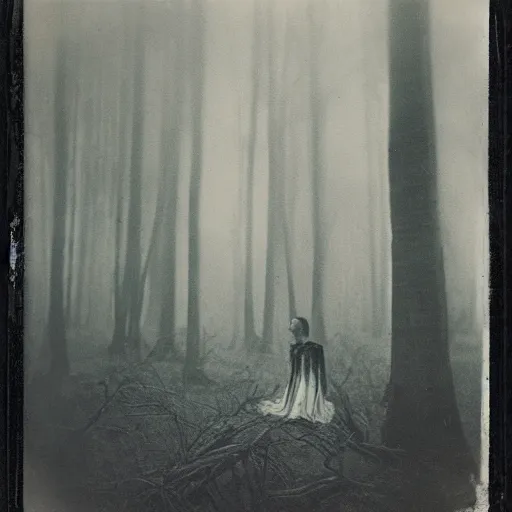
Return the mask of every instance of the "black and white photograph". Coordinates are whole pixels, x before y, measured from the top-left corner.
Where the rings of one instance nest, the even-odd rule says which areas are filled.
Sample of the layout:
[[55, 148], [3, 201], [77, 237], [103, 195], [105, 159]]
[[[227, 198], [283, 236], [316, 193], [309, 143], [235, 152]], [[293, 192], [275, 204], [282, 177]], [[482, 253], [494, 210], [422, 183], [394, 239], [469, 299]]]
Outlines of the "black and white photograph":
[[489, 4], [480, 0], [24, 0], [24, 438], [23, 499], [25, 512], [476, 512], [487, 510], [489, 475], [489, 259], [488, 140]]

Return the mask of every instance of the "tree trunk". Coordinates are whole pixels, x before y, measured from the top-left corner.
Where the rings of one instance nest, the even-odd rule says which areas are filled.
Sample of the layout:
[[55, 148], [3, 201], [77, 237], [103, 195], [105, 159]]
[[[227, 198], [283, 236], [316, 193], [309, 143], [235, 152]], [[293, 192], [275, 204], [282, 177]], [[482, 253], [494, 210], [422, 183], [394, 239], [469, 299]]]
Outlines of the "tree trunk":
[[452, 510], [457, 506], [469, 506], [465, 498], [471, 501], [473, 490], [469, 483], [469, 474], [477, 471], [463, 433], [456, 401], [449, 355], [445, 279], [438, 207], [437, 173], [428, 22], [428, 2], [424, 0], [392, 0], [390, 6], [390, 123], [389, 168], [391, 217], [393, 238], [392, 247], [393, 290], [392, 307], [392, 360], [387, 415], [382, 430], [383, 440], [389, 447], [400, 447], [410, 455], [412, 461], [423, 465], [419, 478], [410, 489], [410, 510], [425, 509], [436, 500], [442, 500], [444, 505], [438, 504], [436, 510]]
[[[165, 184], [168, 196], [167, 204], [164, 211], [166, 232], [163, 237], [166, 249], [164, 253], [162, 262], [166, 277], [166, 283], [163, 290], [159, 338], [153, 350], [153, 357], [157, 360], [163, 360], [170, 352], [174, 352], [176, 328], [176, 258], [177, 224], [178, 179], [181, 165], [181, 153], [182, 106], [184, 87], [184, 65], [183, 56], [184, 32], [183, 27], [185, 19], [184, 14], [183, 2], [179, 2], [178, 11], [174, 13], [175, 33], [176, 41], [174, 47], [174, 91], [170, 86], [170, 78], [166, 79], [166, 98], [170, 98], [170, 104], [169, 111], [164, 114], [162, 130], [161, 164], [165, 170]], [[168, 72], [171, 67], [170, 59], [166, 59], [164, 72]]]
[[199, 227], [201, 179], [202, 171], [203, 145], [202, 136], [203, 116], [204, 35], [205, 25], [204, 0], [194, 0], [192, 5], [193, 13], [193, 25], [195, 29], [192, 35], [191, 41], [193, 48], [192, 68], [190, 74], [192, 94], [191, 103], [192, 129], [192, 155], [189, 196], [189, 213], [188, 286], [188, 311], [186, 353], [184, 372], [184, 377], [191, 377], [197, 372], [199, 363], [200, 337], [200, 296], [199, 292], [200, 282], [200, 231]]
[[[127, 50], [122, 53], [121, 58], [125, 65], [121, 67], [118, 136], [119, 143], [117, 163], [114, 167], [117, 178], [117, 188], [115, 196], [116, 207], [114, 235], [115, 239], [114, 272], [114, 326], [112, 339], [108, 350], [109, 354], [124, 357], [126, 353], [127, 319], [126, 263], [123, 269], [122, 257], [123, 253], [122, 244], [123, 227], [126, 231], [124, 219], [125, 209], [123, 189], [124, 178], [129, 160], [127, 152], [128, 140], [127, 128], [128, 124], [128, 110], [125, 106], [129, 103], [130, 92], [125, 70], [129, 62]], [[128, 251], [124, 250], [125, 259]]]
[[77, 211], [78, 167], [79, 168], [78, 141], [80, 106], [79, 97], [80, 99], [80, 86], [79, 81], [77, 81], [75, 93], [75, 99], [73, 129], [73, 140], [71, 149], [72, 153], [72, 158], [70, 166], [70, 198], [68, 210], [68, 227], [67, 231], [68, 243], [66, 252], [67, 262], [65, 307], [66, 321], [67, 326], [71, 327], [73, 323], [72, 291], [76, 268], [75, 267], [75, 258], [74, 254], [75, 244], [75, 230]]
[[48, 336], [51, 352], [50, 374], [58, 384], [69, 374], [69, 362], [64, 319], [64, 290], [62, 260], [65, 248], [66, 199], [68, 153], [68, 124], [65, 116], [66, 108], [66, 97], [67, 55], [65, 47], [66, 42], [61, 41], [57, 49], [54, 122], [55, 144], [53, 218], [52, 246], [51, 259], [51, 287], [48, 324]]
[[323, 163], [321, 143], [322, 139], [323, 107], [319, 84], [318, 56], [317, 52], [319, 44], [318, 29], [314, 19], [315, 15], [311, 2], [309, 6], [310, 26], [310, 109], [311, 120], [310, 124], [311, 156], [312, 202], [313, 248], [312, 295], [312, 318], [311, 327], [312, 337], [322, 344], [327, 343], [323, 307], [323, 270], [325, 262], [324, 253], [324, 240], [321, 214]]
[[[295, 287], [294, 282], [291, 246], [289, 222], [287, 215], [282, 215], [282, 224], [284, 240], [284, 246], [285, 260], [287, 279], [288, 300], [289, 320], [297, 316], [296, 307]], [[285, 210], [286, 204], [283, 209]]]
[[[277, 142], [281, 149], [280, 173], [279, 177], [280, 213], [281, 225], [284, 247], [285, 266], [287, 279], [289, 321], [296, 316], [296, 304], [292, 254], [292, 238], [294, 221], [296, 174], [295, 169], [296, 157], [292, 151], [286, 151], [289, 143], [288, 107], [288, 99], [287, 74], [291, 41], [291, 29], [288, 23], [285, 32], [285, 43], [280, 90], [278, 136]], [[295, 156], [294, 160], [290, 165], [287, 159], [289, 155]]]
[[[244, 301], [245, 297], [244, 282], [244, 254], [243, 250], [244, 236], [244, 220], [243, 173], [240, 171], [237, 190], [237, 208], [235, 213], [232, 231], [233, 261], [233, 325], [232, 338], [228, 348], [235, 350], [241, 335], [241, 322], [243, 319], [243, 309], [241, 316], [240, 306]], [[239, 138], [239, 168], [243, 169], [243, 161], [245, 157], [245, 149], [241, 118], [241, 102], [239, 108], [238, 126]]]
[[248, 350], [253, 349], [257, 339], [254, 322], [253, 279], [253, 197], [255, 156], [257, 136], [257, 124], [260, 76], [259, 72], [260, 62], [260, 45], [259, 31], [261, 27], [259, 0], [254, 0], [255, 4], [253, 42], [252, 83], [253, 85], [250, 118], [250, 127], [248, 139], [247, 199], [246, 222], [245, 277], [244, 316], [244, 339], [245, 345]]
[[131, 143], [131, 161], [129, 193], [128, 237], [126, 267], [126, 277], [128, 301], [128, 312], [127, 339], [129, 350], [129, 356], [136, 361], [140, 360], [141, 354], [141, 338], [140, 325], [142, 308], [141, 299], [141, 285], [140, 281], [141, 263], [141, 189], [143, 134], [144, 114], [143, 110], [144, 98], [144, 61], [145, 55], [144, 40], [142, 36], [142, 27], [135, 26], [136, 34], [133, 51], [134, 59], [133, 119]]
[[276, 113], [276, 94], [274, 60], [274, 34], [271, 2], [267, 6], [268, 12], [268, 174], [268, 208], [266, 262], [265, 289], [263, 324], [263, 335], [261, 345], [261, 350], [268, 353], [271, 349], [275, 311], [275, 252], [277, 239], [276, 234], [279, 195], [278, 188], [278, 170], [277, 166], [278, 160], [277, 153], [275, 117]]

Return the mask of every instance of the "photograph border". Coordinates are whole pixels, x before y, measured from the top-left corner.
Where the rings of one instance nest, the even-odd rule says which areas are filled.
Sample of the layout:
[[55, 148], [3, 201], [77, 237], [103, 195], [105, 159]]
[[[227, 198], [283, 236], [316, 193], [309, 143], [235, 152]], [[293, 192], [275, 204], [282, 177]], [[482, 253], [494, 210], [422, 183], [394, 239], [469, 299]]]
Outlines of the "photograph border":
[[23, 511], [23, 295], [24, 273], [23, 243], [24, 213], [24, 92], [23, 43], [23, 0], [1, 0], [0, 5], [0, 200], [0, 355], [0, 417], [1, 421], [0, 434], [0, 510]]
[[490, 295], [490, 402], [489, 421], [490, 425], [489, 484], [489, 511], [512, 510], [512, 494], [509, 490], [512, 484], [512, 473], [507, 470], [512, 467], [511, 422], [506, 420], [512, 419], [512, 387], [507, 384], [512, 376], [512, 360], [509, 355], [511, 323], [511, 304], [509, 298], [509, 289], [511, 281], [511, 266], [507, 263], [512, 257], [510, 250], [511, 226], [506, 220], [512, 210], [512, 194], [508, 185], [509, 157], [511, 153], [510, 129], [512, 118], [509, 105], [510, 101], [512, 53], [510, 43], [512, 39], [511, 6], [509, 1], [491, 0], [489, 22], [489, 114], [488, 195], [489, 199]]

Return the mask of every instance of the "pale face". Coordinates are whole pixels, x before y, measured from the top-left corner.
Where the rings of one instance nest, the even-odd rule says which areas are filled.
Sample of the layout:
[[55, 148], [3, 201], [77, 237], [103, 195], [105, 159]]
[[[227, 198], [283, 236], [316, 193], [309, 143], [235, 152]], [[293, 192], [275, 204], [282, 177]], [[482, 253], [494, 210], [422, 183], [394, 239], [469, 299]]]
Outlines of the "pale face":
[[296, 337], [300, 336], [302, 332], [302, 328], [299, 320], [298, 320], [294, 318], [294, 319], [291, 320], [289, 328], [289, 331]]

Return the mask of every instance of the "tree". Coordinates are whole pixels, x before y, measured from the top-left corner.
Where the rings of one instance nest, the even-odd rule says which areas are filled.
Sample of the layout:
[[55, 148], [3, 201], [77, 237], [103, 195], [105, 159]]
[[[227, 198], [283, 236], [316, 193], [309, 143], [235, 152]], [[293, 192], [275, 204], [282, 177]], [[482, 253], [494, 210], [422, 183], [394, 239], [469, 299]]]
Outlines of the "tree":
[[[293, 204], [294, 200], [293, 196], [295, 175], [292, 175], [289, 181], [289, 187], [282, 186], [281, 190], [282, 194], [281, 206], [282, 210], [281, 214], [285, 261], [287, 280], [288, 302], [288, 308], [290, 320], [296, 316], [296, 303], [292, 255], [292, 245], [291, 241], [293, 233], [293, 222], [294, 218], [293, 213], [294, 206]], [[288, 209], [288, 202], [292, 203]]]
[[[279, 202], [280, 210], [279, 215], [281, 222], [284, 255], [287, 280], [288, 302], [289, 320], [296, 316], [296, 304], [292, 254], [292, 242], [295, 204], [295, 186], [296, 176], [295, 165], [296, 155], [291, 151], [286, 151], [288, 140], [294, 136], [288, 137], [289, 128], [288, 119], [288, 102], [287, 71], [290, 58], [291, 36], [290, 24], [287, 24], [285, 31], [285, 43], [280, 89], [277, 125], [277, 142], [282, 149], [280, 155], [279, 193], [280, 197]], [[289, 162], [289, 156], [292, 157], [292, 163]]]
[[261, 350], [265, 352], [270, 351], [273, 332], [275, 309], [275, 275], [277, 232], [277, 216], [279, 212], [279, 198], [278, 153], [279, 149], [276, 140], [277, 133], [276, 128], [276, 108], [277, 102], [276, 94], [274, 52], [275, 41], [271, 3], [267, 3], [268, 22], [268, 100], [268, 178], [268, 206], [265, 287], [265, 293], [263, 319], [263, 333], [261, 345]]
[[[79, 158], [78, 149], [79, 119], [81, 111], [80, 98], [80, 86], [79, 79], [77, 79], [75, 94], [73, 118], [73, 122], [71, 150], [70, 176], [69, 180], [70, 194], [68, 209], [67, 246], [66, 252], [67, 258], [66, 288], [65, 299], [66, 322], [69, 327], [73, 324], [72, 291], [75, 272], [76, 270], [74, 265], [75, 259], [74, 255], [75, 243], [75, 228], [77, 221], [77, 199]], [[78, 51], [76, 55], [80, 55]]]
[[126, 289], [128, 302], [127, 309], [127, 340], [130, 351], [130, 355], [135, 360], [139, 360], [141, 356], [141, 340], [140, 325], [142, 310], [142, 284], [140, 279], [141, 267], [141, 190], [144, 112], [143, 113], [144, 93], [144, 67], [145, 51], [142, 34], [142, 27], [135, 26], [136, 33], [133, 50], [134, 60], [134, 74], [131, 150], [131, 162], [129, 186], [129, 209], [127, 231], [127, 246], [125, 275], [127, 288]]
[[55, 73], [55, 93], [54, 126], [55, 139], [53, 217], [52, 245], [51, 258], [51, 288], [47, 331], [50, 347], [51, 360], [50, 365], [50, 374], [58, 384], [69, 374], [69, 362], [65, 330], [64, 293], [64, 279], [62, 264], [62, 258], [65, 248], [66, 194], [67, 189], [68, 143], [68, 125], [66, 117], [66, 109], [67, 61], [66, 42], [61, 39], [57, 48], [57, 59]]
[[311, 328], [313, 336], [323, 344], [327, 341], [326, 336], [325, 323], [323, 311], [323, 268], [325, 263], [324, 246], [324, 237], [321, 214], [323, 163], [322, 150], [322, 138], [324, 110], [324, 104], [322, 100], [319, 81], [318, 54], [319, 42], [319, 28], [316, 22], [312, 1], [309, 5], [310, 37], [309, 73], [310, 85], [309, 92], [310, 114], [311, 118], [310, 125], [310, 158], [312, 189], [313, 260], [312, 285], [312, 317]]
[[[176, 328], [176, 318], [175, 314], [176, 292], [175, 284], [176, 278], [177, 209], [178, 185], [181, 157], [180, 151], [181, 143], [182, 115], [182, 104], [184, 93], [184, 33], [184, 2], [180, 1], [175, 2], [176, 8], [172, 13], [172, 17], [174, 29], [173, 52], [168, 49], [163, 53], [168, 57], [164, 61], [164, 97], [170, 107], [164, 113], [162, 123], [161, 165], [165, 173], [163, 182], [167, 193], [167, 200], [165, 209], [162, 215], [166, 220], [165, 225], [165, 231], [162, 236], [164, 248], [162, 263], [165, 269], [166, 281], [163, 291], [159, 330], [159, 339], [153, 350], [154, 359], [161, 360], [174, 350], [175, 345], [174, 340]], [[174, 70], [172, 74], [174, 87], [171, 87], [170, 77], [165, 75], [170, 69]], [[172, 61], [170, 56], [174, 56], [174, 66]]]
[[198, 374], [198, 370], [200, 343], [200, 298], [199, 294], [200, 280], [200, 231], [199, 227], [202, 166], [203, 150], [202, 131], [203, 125], [204, 53], [205, 8], [203, 0], [194, 0], [192, 4], [193, 24], [194, 29], [191, 36], [192, 53], [193, 57], [191, 67], [189, 71], [191, 92], [192, 144], [192, 155], [189, 194], [189, 211], [188, 221], [189, 227], [188, 240], [189, 244], [188, 253], [188, 308], [186, 354], [184, 370], [184, 377], [192, 377]]
[[[245, 264], [245, 256], [243, 248], [245, 227], [244, 220], [244, 196], [243, 192], [244, 180], [244, 174], [240, 171], [237, 190], [237, 207], [233, 215], [232, 239], [233, 255], [233, 297], [234, 301], [233, 314], [233, 329], [231, 342], [229, 348], [233, 349], [237, 347], [237, 342], [240, 337], [241, 323], [244, 317], [244, 308], [238, 307], [245, 301], [245, 291], [244, 287], [245, 275], [244, 262]], [[240, 161], [240, 168], [242, 168], [242, 163], [245, 156], [245, 146], [241, 120], [241, 107], [239, 104], [238, 127], [239, 139], [238, 150]]]
[[446, 489], [462, 498], [474, 499], [473, 490], [469, 483], [469, 474], [476, 469], [463, 433], [455, 396], [449, 354], [444, 264], [439, 223], [437, 172], [430, 55], [427, 0], [392, 0], [390, 4], [390, 86], [389, 171], [392, 235], [393, 296], [392, 301], [392, 359], [389, 385], [387, 414], [382, 430], [383, 441], [389, 446], [401, 448], [407, 452], [411, 460], [423, 465], [410, 494], [411, 502], [409, 509], [416, 503], [424, 507], [441, 498], [445, 505], [437, 503], [436, 510], [453, 510], [454, 505], [467, 507], [467, 503], [454, 503], [455, 497], [441, 491]]
[[250, 116], [250, 125], [248, 139], [248, 158], [246, 191], [247, 197], [246, 220], [245, 274], [244, 315], [244, 340], [247, 349], [252, 349], [257, 341], [254, 322], [253, 279], [253, 198], [255, 156], [257, 136], [257, 123], [259, 96], [260, 80], [260, 44], [259, 30], [261, 29], [259, 0], [254, 0], [254, 14], [252, 58], [252, 94]]
[[[121, 65], [120, 86], [118, 113], [119, 119], [118, 124], [118, 141], [117, 162], [114, 166], [114, 171], [117, 178], [116, 189], [114, 195], [114, 199], [116, 206], [114, 232], [115, 247], [114, 252], [113, 296], [114, 304], [114, 327], [112, 339], [109, 349], [109, 355], [125, 356], [126, 351], [127, 307], [127, 285], [125, 269], [122, 256], [126, 257], [127, 251], [123, 251], [122, 238], [126, 227], [123, 220], [125, 211], [123, 188], [125, 172], [129, 162], [128, 153], [128, 140], [129, 110], [125, 107], [129, 104], [130, 89], [125, 71], [129, 63], [128, 55], [129, 51], [123, 50], [120, 59], [125, 66]], [[123, 41], [127, 42], [126, 34]]]

